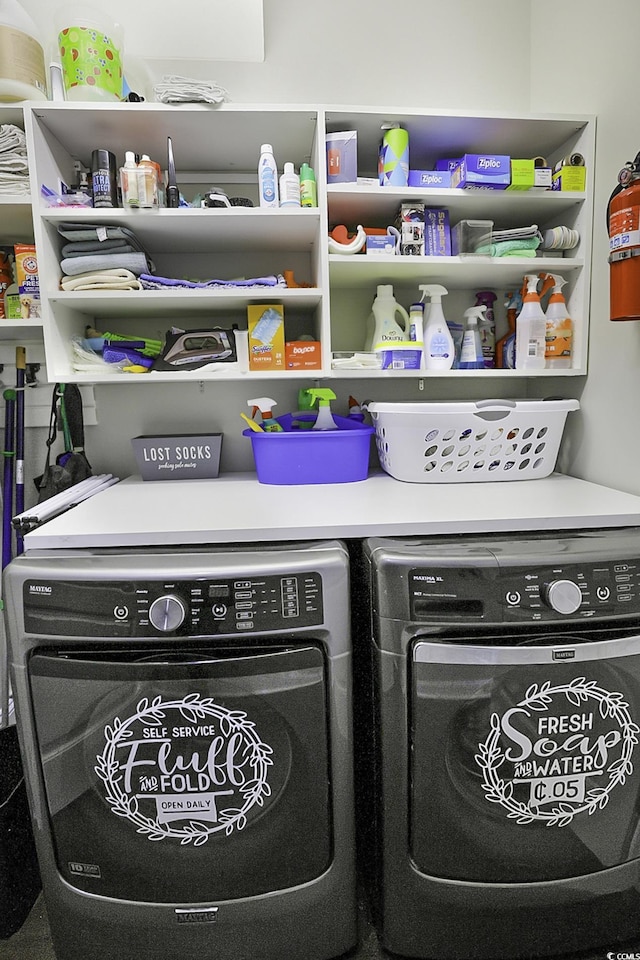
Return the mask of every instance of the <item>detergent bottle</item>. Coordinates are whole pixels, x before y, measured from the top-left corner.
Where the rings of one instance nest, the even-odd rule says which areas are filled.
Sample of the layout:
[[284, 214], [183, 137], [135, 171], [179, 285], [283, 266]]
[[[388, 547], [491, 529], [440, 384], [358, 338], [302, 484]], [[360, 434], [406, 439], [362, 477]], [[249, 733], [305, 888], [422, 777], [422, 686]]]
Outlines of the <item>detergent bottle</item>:
[[448, 370], [453, 366], [455, 355], [454, 342], [442, 310], [442, 296], [447, 295], [448, 291], [444, 286], [437, 284], [423, 284], [418, 286], [422, 293], [422, 298], [430, 297], [430, 305], [424, 322], [423, 335], [423, 353], [425, 370]]
[[339, 429], [331, 413], [330, 406], [330, 401], [336, 399], [336, 395], [333, 390], [327, 388], [313, 389], [306, 390], [311, 399], [311, 406], [318, 400], [318, 413], [317, 418], [313, 426], [314, 430], [335, 430]]
[[553, 280], [554, 286], [546, 310], [545, 365], [546, 369], [570, 369], [572, 364], [573, 322], [568, 311], [562, 288], [567, 281], [562, 276], [550, 274], [548, 276]]
[[484, 369], [484, 359], [479, 329], [479, 323], [483, 319], [486, 309], [486, 305], [476, 306], [467, 309], [464, 313], [466, 320], [465, 330], [462, 343], [459, 368], [463, 370]]
[[486, 309], [485, 315], [479, 323], [479, 330], [482, 348], [485, 364], [485, 368], [491, 369], [496, 366], [496, 331], [494, 310], [494, 306], [497, 296], [493, 291], [487, 290], [483, 290], [476, 293], [476, 306], [485, 305]]
[[258, 413], [260, 414], [260, 419], [259, 424], [265, 432], [284, 432], [282, 426], [273, 416], [272, 408], [276, 405], [276, 401], [270, 398], [264, 397], [248, 400], [247, 404], [252, 407], [251, 418], [255, 420]]
[[[401, 343], [406, 344], [410, 342], [409, 325], [409, 317], [406, 310], [395, 299], [392, 285], [377, 285], [377, 294], [372, 304], [373, 324], [373, 332], [369, 349], [376, 352], [393, 349], [394, 345]], [[401, 319], [402, 326], [396, 320], [396, 316]]]
[[523, 370], [532, 370], [545, 369], [545, 359], [546, 318], [540, 303], [540, 298], [537, 291], [538, 277], [530, 274], [525, 276], [523, 288], [526, 284], [526, 292], [523, 298], [523, 305], [516, 322], [516, 369]]

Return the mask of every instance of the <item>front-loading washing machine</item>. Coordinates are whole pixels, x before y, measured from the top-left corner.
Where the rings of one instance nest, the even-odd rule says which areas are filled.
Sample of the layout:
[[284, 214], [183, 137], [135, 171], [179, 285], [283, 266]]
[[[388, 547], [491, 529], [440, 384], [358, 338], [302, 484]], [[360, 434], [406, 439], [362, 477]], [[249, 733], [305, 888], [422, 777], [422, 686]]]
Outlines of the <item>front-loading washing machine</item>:
[[357, 581], [367, 588], [354, 606], [354, 621], [369, 624], [356, 641], [357, 709], [356, 744], [360, 855], [372, 884], [376, 917], [383, 947], [398, 954], [444, 960], [572, 956], [640, 941], [640, 529], [623, 529], [556, 534], [367, 540], [360, 554]]
[[348, 553], [341, 541], [218, 547], [29, 551], [5, 569], [5, 603], [16, 711], [46, 905], [56, 954], [62, 960], [141, 960], [184, 960], [189, 957], [235, 960], [304, 960], [337, 956], [356, 945], [355, 872]]

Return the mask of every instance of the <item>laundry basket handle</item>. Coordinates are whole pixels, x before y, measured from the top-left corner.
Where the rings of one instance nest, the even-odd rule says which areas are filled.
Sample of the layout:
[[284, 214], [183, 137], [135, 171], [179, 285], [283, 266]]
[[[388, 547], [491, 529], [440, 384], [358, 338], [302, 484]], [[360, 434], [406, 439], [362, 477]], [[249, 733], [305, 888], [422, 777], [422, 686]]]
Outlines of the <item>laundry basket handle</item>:
[[475, 402], [477, 415], [486, 420], [497, 420], [509, 416], [517, 406], [516, 402], [512, 400], [487, 399]]

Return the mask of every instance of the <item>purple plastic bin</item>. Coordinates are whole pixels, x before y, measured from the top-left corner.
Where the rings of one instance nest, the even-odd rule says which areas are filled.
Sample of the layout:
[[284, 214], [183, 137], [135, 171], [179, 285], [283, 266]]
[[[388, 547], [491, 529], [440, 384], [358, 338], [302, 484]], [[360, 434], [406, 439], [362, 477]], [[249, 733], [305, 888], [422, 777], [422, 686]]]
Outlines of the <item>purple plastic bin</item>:
[[288, 414], [276, 418], [283, 428], [283, 432], [256, 432], [248, 429], [243, 431], [243, 435], [251, 439], [258, 479], [261, 483], [283, 485], [337, 483], [360, 481], [367, 478], [369, 465], [370, 441], [374, 428], [349, 418], [332, 415], [339, 429], [327, 431], [293, 428], [293, 422], [304, 418]]

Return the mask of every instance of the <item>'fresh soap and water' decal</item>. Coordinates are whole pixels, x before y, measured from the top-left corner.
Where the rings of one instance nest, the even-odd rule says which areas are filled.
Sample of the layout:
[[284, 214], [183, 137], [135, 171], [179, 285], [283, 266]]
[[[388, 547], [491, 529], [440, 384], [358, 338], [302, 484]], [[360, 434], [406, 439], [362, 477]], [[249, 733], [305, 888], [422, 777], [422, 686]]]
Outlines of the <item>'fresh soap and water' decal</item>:
[[263, 807], [271, 792], [267, 777], [272, 763], [272, 748], [261, 740], [252, 722], [243, 711], [226, 709], [210, 698], [193, 693], [178, 700], [142, 699], [137, 705], [135, 713], [122, 721], [118, 716], [104, 728], [105, 745], [97, 760], [95, 771], [104, 785], [105, 798], [114, 814], [127, 819], [150, 841], [177, 840], [182, 844], [202, 845], [214, 834], [239, 832]]
[[595, 681], [577, 678], [568, 683], [552, 686], [550, 681], [529, 686], [523, 699], [501, 713], [492, 712], [489, 736], [480, 744], [475, 759], [482, 773], [482, 785], [487, 801], [501, 805], [518, 825], [543, 821], [548, 826], [567, 826], [578, 813], [592, 814], [607, 805], [611, 795], [633, 772], [632, 758], [640, 729], [632, 719], [622, 693], [605, 690]]

